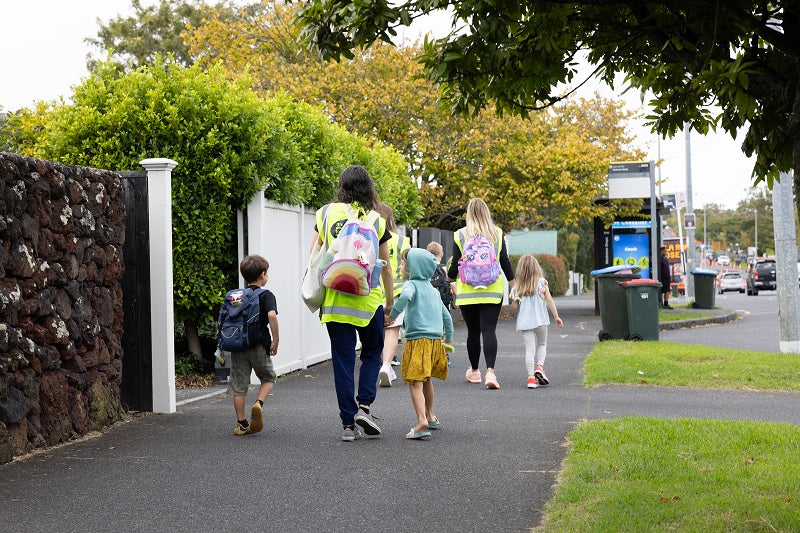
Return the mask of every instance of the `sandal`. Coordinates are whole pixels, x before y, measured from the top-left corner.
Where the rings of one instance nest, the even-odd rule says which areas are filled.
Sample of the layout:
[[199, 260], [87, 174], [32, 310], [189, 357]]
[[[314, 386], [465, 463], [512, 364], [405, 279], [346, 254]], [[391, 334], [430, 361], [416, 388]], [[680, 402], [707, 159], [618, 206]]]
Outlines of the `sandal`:
[[441, 425], [441, 424], [437, 417], [436, 418], [435, 416], [433, 421], [429, 421], [427, 427], [431, 430], [436, 430], [440, 429]]
[[405, 437], [407, 439], [411, 439], [420, 440], [431, 437], [431, 432], [428, 430], [423, 430], [419, 432], [415, 432], [413, 426]]

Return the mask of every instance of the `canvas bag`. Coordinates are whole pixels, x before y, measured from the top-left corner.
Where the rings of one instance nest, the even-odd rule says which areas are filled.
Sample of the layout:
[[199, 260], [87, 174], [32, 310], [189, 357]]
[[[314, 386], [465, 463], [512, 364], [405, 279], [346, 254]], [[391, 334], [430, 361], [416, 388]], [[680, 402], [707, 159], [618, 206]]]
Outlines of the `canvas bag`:
[[260, 311], [259, 295], [266, 290], [262, 288], [254, 289], [249, 287], [244, 289], [235, 289], [227, 292], [219, 313], [217, 339], [221, 350], [231, 352], [242, 352], [258, 345], [261, 341], [261, 332], [259, 319]]
[[[315, 243], [310, 255], [308, 265], [301, 284], [301, 295], [304, 302], [311, 312], [314, 313], [320, 309], [324, 301], [326, 289], [322, 282], [322, 273], [323, 269], [330, 261], [329, 251], [327, 245], [322, 243], [320, 239]], [[327, 210], [329, 206], [325, 205], [322, 218], [323, 221], [320, 233], [325, 232], [327, 227]]]
[[347, 203], [345, 209], [347, 220], [329, 247], [332, 255], [332, 261], [325, 269], [322, 276], [322, 283], [324, 287], [344, 294], [365, 296], [380, 283], [380, 269], [386, 262], [378, 259], [379, 239], [378, 241], [379, 215], [371, 210], [364, 221], [359, 219], [356, 210]]
[[490, 239], [482, 235], [478, 235], [464, 239], [463, 233], [459, 235], [462, 241], [462, 256], [459, 261], [458, 271], [461, 282], [475, 288], [487, 288], [499, 278], [501, 270], [495, 246]]

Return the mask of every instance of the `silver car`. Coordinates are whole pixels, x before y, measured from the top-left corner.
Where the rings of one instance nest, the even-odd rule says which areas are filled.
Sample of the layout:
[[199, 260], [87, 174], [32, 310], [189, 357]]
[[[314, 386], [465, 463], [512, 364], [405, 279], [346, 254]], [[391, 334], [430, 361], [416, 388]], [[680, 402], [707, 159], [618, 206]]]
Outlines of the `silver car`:
[[723, 273], [719, 283], [719, 294], [722, 294], [727, 291], [737, 291], [741, 293], [744, 293], [746, 289], [746, 282], [741, 272], [737, 271]]

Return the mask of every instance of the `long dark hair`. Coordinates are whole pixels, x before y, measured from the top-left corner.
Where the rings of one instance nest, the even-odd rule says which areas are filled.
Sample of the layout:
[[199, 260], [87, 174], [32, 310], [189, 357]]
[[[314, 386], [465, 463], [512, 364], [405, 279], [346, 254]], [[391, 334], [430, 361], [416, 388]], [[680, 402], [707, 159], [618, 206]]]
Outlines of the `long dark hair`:
[[372, 179], [364, 168], [356, 164], [345, 169], [340, 175], [336, 201], [344, 203], [349, 203], [358, 202], [363, 209], [370, 210], [376, 210], [379, 204], [379, 199]]

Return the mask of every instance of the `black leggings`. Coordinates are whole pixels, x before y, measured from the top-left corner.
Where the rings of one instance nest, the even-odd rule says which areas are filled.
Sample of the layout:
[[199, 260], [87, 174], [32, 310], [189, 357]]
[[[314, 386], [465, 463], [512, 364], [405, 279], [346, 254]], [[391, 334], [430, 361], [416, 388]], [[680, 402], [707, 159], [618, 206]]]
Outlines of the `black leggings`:
[[476, 304], [461, 305], [460, 310], [467, 327], [467, 351], [472, 369], [478, 369], [479, 365], [481, 349], [481, 336], [483, 341], [483, 351], [487, 368], [494, 368], [497, 352], [497, 346], [496, 328], [501, 308], [501, 304], [480, 303]]

